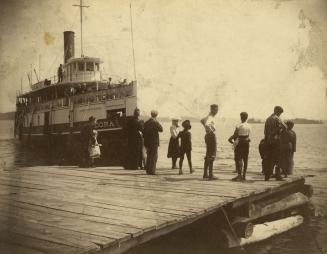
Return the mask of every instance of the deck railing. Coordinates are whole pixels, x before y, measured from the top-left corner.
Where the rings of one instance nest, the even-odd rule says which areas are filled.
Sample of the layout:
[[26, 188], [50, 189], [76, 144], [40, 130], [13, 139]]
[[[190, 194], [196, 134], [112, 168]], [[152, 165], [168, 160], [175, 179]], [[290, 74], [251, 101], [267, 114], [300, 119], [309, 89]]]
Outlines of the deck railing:
[[123, 98], [135, 95], [135, 89], [136, 83], [132, 82], [127, 85], [118, 85], [109, 87], [105, 89], [93, 91], [86, 91], [78, 94], [74, 94], [68, 95], [64, 97], [41, 103], [27, 104], [20, 104], [19, 106], [20, 108], [24, 107], [27, 112], [29, 112], [44, 110], [48, 110], [54, 108], [67, 107], [74, 103], [74, 105], [94, 103], [98, 102]]

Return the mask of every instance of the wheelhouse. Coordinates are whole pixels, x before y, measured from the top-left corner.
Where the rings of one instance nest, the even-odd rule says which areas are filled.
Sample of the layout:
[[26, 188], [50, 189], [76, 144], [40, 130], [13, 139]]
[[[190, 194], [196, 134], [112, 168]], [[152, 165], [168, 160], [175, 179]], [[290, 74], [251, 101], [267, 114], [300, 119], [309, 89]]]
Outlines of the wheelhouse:
[[102, 63], [99, 58], [83, 57], [81, 58], [72, 58], [68, 60], [66, 64], [63, 65], [64, 71], [63, 82], [82, 82], [97, 81], [101, 81], [102, 77], [100, 69], [100, 64]]

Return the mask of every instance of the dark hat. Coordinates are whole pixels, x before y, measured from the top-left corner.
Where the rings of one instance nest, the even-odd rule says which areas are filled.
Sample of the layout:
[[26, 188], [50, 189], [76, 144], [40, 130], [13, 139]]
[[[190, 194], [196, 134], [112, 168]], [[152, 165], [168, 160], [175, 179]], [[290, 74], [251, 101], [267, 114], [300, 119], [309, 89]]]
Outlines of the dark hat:
[[216, 104], [211, 104], [210, 107], [211, 109], [218, 108], [218, 105]]
[[248, 117], [248, 113], [246, 112], [241, 112], [240, 115], [241, 119], [245, 119], [245, 121]]
[[93, 121], [97, 119], [96, 118], [92, 116], [90, 116], [89, 119], [89, 121]]
[[157, 117], [158, 115], [158, 111], [156, 110], [151, 110], [151, 117]]
[[288, 128], [292, 129], [294, 126], [294, 122], [292, 120], [288, 120], [287, 122], [286, 120], [286, 126], [287, 124]]
[[182, 127], [186, 129], [191, 129], [191, 125], [189, 120], [186, 120], [182, 122]]
[[283, 108], [280, 106], [275, 106], [274, 108], [274, 112], [275, 114], [280, 113], [280, 114], [284, 112]]

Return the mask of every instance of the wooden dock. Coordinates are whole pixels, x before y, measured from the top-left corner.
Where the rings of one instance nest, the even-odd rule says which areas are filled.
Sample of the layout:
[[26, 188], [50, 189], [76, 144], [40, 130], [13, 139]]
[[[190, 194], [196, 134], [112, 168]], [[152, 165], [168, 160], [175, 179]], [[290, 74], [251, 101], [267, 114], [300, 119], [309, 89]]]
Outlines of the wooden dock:
[[224, 206], [230, 206], [235, 207], [244, 205], [264, 197], [299, 186], [304, 184], [304, 178], [297, 176], [290, 177], [283, 181], [272, 180], [268, 182], [263, 181], [263, 176], [258, 173], [249, 173], [247, 182], [233, 182], [229, 180], [236, 174], [230, 171], [216, 171], [219, 180], [211, 181], [202, 180], [201, 169], [196, 169], [196, 173], [191, 175], [185, 170], [185, 175], [178, 175], [178, 170], [160, 169], [157, 176], [147, 176], [144, 171], [138, 170], [133, 171], [116, 168], [98, 168], [86, 169], [74, 167], [53, 166], [24, 167], [16, 170], [0, 170], [0, 253], [22, 253], [26, 254], [53, 253], [121, 253], [142, 243], [166, 234], [216, 212]]

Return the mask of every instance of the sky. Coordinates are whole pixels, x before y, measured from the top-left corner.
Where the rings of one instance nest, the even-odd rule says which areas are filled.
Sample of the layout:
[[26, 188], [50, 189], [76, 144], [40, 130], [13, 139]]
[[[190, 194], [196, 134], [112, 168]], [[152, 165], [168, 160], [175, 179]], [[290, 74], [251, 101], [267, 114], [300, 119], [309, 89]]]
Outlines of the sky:
[[[157, 109], [161, 116], [185, 115], [198, 117], [207, 113], [210, 104], [215, 103], [219, 104], [220, 116], [236, 118], [241, 111], [248, 111], [249, 117], [264, 118], [270, 115], [275, 105], [283, 105], [285, 118], [304, 117], [314, 119], [327, 119], [327, 1], [323, 0], [214, 0], [168, 0], [164, 1], [154, 0], [125, 1], [121, 0], [84, 0], [84, 4], [91, 6], [84, 9], [84, 27], [83, 31], [84, 51], [85, 56], [99, 57], [103, 60], [102, 69], [106, 76], [132, 80], [134, 76], [131, 37], [130, 29], [131, 25], [129, 4], [132, 3], [132, 11], [136, 73], [138, 84], [139, 106], [144, 114], [148, 114], [151, 109]], [[14, 111], [15, 107], [15, 95], [23, 79], [23, 90], [28, 91], [29, 87], [26, 73], [35, 68], [43, 78], [55, 75], [58, 65], [63, 62], [63, 30], [75, 30], [75, 55], [80, 56], [80, 36], [79, 9], [71, 5], [80, 3], [76, 0], [0, 0], [0, 29], [1, 33], [0, 46], [0, 112]]]

